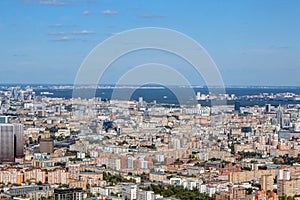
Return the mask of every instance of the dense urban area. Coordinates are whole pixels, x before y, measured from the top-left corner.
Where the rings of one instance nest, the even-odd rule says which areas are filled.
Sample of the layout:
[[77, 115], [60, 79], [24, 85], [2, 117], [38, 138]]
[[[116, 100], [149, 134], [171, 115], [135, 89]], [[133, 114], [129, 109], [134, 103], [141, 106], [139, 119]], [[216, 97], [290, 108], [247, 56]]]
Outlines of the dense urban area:
[[[32, 87], [6, 86], [0, 90], [0, 199], [46, 199], [124, 200], [202, 199], [233, 200], [247, 199], [252, 200], [300, 199], [300, 105], [287, 103], [280, 105], [274, 105], [268, 101], [271, 97], [283, 99], [300, 99], [295, 93], [250, 95], [246, 98], [265, 99], [265, 105], [244, 106], [231, 94], [223, 96], [228, 100], [233, 101], [234, 105], [217, 105], [210, 107], [199, 104], [195, 105], [182, 105], [175, 107], [163, 105], [156, 102], [145, 102], [142, 96], [137, 100], [104, 100], [100, 98], [87, 99], [51, 97], [50, 93], [37, 94]], [[198, 93], [194, 94], [197, 100], [211, 99], [210, 95]]]

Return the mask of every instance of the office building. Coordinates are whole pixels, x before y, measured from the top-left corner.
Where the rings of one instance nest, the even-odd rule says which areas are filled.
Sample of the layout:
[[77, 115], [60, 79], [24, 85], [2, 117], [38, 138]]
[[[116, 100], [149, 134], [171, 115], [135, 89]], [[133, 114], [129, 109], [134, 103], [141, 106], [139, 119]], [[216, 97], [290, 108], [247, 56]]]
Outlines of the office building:
[[14, 131], [14, 126], [11, 124], [0, 124], [0, 162], [14, 162], [15, 154], [15, 148]]
[[54, 148], [54, 144], [53, 139], [49, 138], [45, 139], [40, 139], [39, 144], [39, 149], [40, 153], [53, 153]]
[[16, 158], [20, 158], [24, 157], [23, 135], [23, 125], [21, 124], [0, 124], [0, 161], [3, 162], [14, 162]]
[[14, 132], [15, 148], [15, 158], [23, 158], [24, 156], [24, 137], [23, 139], [24, 132], [24, 128], [23, 124], [13, 124], [14, 128]]
[[276, 114], [277, 122], [280, 127], [281, 128], [282, 128], [283, 120], [283, 111], [281, 106], [279, 104], [278, 110]]

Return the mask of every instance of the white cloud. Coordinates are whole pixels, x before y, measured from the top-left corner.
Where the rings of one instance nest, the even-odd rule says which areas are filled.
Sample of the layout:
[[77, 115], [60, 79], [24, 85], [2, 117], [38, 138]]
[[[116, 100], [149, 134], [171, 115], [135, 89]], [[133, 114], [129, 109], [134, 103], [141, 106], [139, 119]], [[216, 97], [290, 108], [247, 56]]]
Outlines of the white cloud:
[[74, 34], [81, 35], [85, 35], [96, 34], [96, 32], [91, 30], [81, 30], [83, 31], [77, 31], [72, 33]]
[[48, 35], [66, 35], [66, 33], [64, 32], [52, 32], [48, 33]]
[[39, 2], [39, 4], [44, 5], [59, 6], [64, 6], [69, 4], [66, 2], [55, 0], [43, 0]]
[[49, 25], [49, 27], [58, 28], [63, 27], [63, 24], [53, 24]]
[[100, 13], [103, 15], [108, 15], [109, 16], [116, 15], [119, 13], [117, 11], [109, 10], [105, 10]]
[[84, 11], [82, 14], [86, 16], [90, 15], [91, 13], [88, 11]]
[[66, 36], [64, 36], [62, 37], [57, 39], [53, 39], [53, 41], [63, 42], [72, 40], [68, 37]]

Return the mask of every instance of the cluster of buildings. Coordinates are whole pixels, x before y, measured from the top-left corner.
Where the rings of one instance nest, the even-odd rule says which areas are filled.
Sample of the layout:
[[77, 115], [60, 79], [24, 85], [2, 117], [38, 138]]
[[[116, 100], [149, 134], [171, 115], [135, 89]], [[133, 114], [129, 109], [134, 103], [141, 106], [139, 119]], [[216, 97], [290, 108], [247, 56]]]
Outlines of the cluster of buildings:
[[[87, 99], [71, 99], [46, 97], [42, 94], [37, 95], [31, 87], [2, 87], [0, 93], [0, 199], [117, 199], [144, 200], [167, 199], [166, 192], [154, 190], [154, 185], [162, 185], [165, 191], [171, 185], [184, 192], [197, 192], [207, 199], [265, 199], [272, 200], [291, 197], [297, 199], [300, 195], [300, 106], [296, 104], [277, 106], [273, 106], [267, 102], [265, 106], [255, 106], [243, 107], [237, 102], [233, 105], [221, 105], [210, 107], [195, 105], [167, 106], [143, 101], [142, 97], [137, 101], [125, 101], [117, 100], [103, 101], [99, 98]], [[197, 94], [197, 98], [202, 99], [203, 95]], [[233, 100], [235, 95], [228, 95]], [[173, 195], [168, 198], [177, 198]]]

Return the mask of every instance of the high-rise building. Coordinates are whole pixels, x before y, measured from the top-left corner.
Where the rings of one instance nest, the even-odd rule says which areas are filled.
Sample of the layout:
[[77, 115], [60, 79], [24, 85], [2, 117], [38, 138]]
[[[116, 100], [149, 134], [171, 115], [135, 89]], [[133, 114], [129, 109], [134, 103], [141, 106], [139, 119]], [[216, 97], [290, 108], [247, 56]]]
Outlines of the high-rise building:
[[281, 129], [282, 127], [283, 117], [283, 113], [282, 108], [279, 104], [278, 110], [276, 114], [277, 122], [280, 127]]
[[234, 104], [234, 111], [239, 112], [240, 112], [240, 102], [238, 101], [237, 100]]
[[45, 139], [40, 139], [39, 144], [39, 149], [40, 153], [53, 153], [54, 145], [53, 139], [49, 138]]
[[265, 113], [270, 113], [271, 111], [271, 104], [265, 104]]
[[3, 162], [14, 162], [15, 160], [15, 149], [14, 130], [14, 126], [11, 124], [0, 124], [0, 161]]
[[80, 168], [80, 164], [69, 164], [68, 166], [68, 170], [70, 174], [70, 178], [72, 179], [79, 180]]
[[261, 176], [261, 188], [265, 191], [273, 191], [274, 180], [272, 175], [270, 174], [265, 175]]
[[14, 128], [14, 134], [15, 146], [14, 144], [15, 150], [15, 158], [23, 158], [24, 156], [24, 136], [23, 138], [24, 132], [24, 128], [23, 124], [13, 124]]
[[65, 169], [61, 168], [54, 168], [56, 169], [52, 169], [48, 171], [48, 183], [51, 184], [67, 184], [68, 182], [69, 177], [69, 173], [68, 172], [67, 173]]
[[278, 180], [278, 195], [281, 196], [285, 196], [283, 195], [290, 196], [300, 195], [300, 190], [299, 192], [300, 184], [300, 179], [296, 179], [286, 180], [282, 179], [284, 180]]
[[0, 161], [3, 162], [14, 162], [16, 157], [17, 158], [21, 158], [24, 156], [23, 135], [23, 125], [21, 124], [1, 124], [0, 122]]

